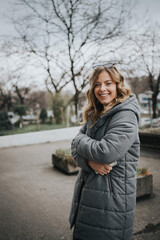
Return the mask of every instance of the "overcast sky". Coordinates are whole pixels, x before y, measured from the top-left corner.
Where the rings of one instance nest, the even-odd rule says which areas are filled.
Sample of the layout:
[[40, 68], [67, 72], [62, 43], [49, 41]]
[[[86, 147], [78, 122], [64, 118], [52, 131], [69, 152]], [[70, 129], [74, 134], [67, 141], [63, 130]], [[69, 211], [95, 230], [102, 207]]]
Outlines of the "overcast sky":
[[139, 0], [136, 8], [136, 11], [139, 16], [143, 15], [147, 10], [148, 10], [147, 14], [149, 18], [153, 20], [154, 21], [158, 21], [160, 24], [160, 0]]
[[[158, 21], [160, 24], [160, 0], [139, 0], [139, 3], [135, 10], [135, 12], [139, 15], [137, 16], [141, 16], [145, 14], [146, 10], [148, 10], [148, 14], [147, 12], [148, 17], [154, 21]], [[14, 0], [0, 0], [0, 35], [11, 33], [14, 33], [14, 30], [12, 24], [6, 21], [5, 16], [6, 15], [10, 13], [11, 5], [12, 7], [11, 3], [14, 3]]]
[[[139, 20], [144, 19], [144, 15], [147, 14], [148, 19], [151, 19], [152, 22], [156, 21], [160, 23], [160, 0], [139, 0], [139, 2], [135, 9], [135, 13], [138, 15], [139, 19]], [[3, 36], [1, 39], [1, 36], [6, 35], [14, 35], [14, 29], [12, 23], [9, 22], [9, 19], [7, 22], [7, 16], [11, 15], [11, 8], [13, 3], [14, 5], [15, 0], [0, 0], [0, 40], [3, 40]], [[34, 76], [35, 75], [31, 73], [34, 72], [36, 73], [38, 85], [40, 87], [41, 76], [43, 79], [43, 74], [38, 74], [38, 70], [34, 71], [27, 71], [33, 75], [33, 76], [29, 78], [27, 78], [32, 80]], [[1, 64], [4, 64], [2, 58], [2, 61], [0, 61]], [[44, 88], [44, 84], [42, 82], [42, 88]], [[138, 22], [140, 21], [137, 21], [137, 18], [135, 18], [137, 23]]]

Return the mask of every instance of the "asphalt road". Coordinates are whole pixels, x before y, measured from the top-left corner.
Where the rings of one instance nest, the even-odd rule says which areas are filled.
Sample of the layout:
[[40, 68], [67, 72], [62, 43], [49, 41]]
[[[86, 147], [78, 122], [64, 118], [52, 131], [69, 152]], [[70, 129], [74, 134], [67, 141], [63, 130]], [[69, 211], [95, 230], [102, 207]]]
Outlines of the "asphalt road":
[[[56, 149], [61, 147], [66, 148], [70, 147], [70, 141], [63, 142], [59, 142], [11, 148], [0, 149], [0, 240], [72, 240], [72, 230], [70, 232], [68, 220], [74, 184], [76, 176], [69, 176], [59, 171], [52, 167], [51, 159], [51, 155]], [[159, 172], [160, 168], [160, 151], [150, 150], [141, 150], [141, 158], [139, 164], [140, 167], [148, 167], [153, 174], [154, 185], [153, 194], [150, 198], [144, 199], [137, 202], [136, 211], [133, 240], [147, 239], [152, 240], [160, 240], [160, 187], [160, 176]]]

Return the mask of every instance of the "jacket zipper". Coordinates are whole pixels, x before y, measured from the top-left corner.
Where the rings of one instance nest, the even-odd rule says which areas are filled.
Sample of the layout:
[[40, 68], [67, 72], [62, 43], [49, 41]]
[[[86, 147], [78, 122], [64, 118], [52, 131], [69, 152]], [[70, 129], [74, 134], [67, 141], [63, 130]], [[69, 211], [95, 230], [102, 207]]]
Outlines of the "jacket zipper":
[[108, 178], [109, 188], [110, 192], [113, 192], [111, 180], [111, 177], [109, 173], [108, 174]]

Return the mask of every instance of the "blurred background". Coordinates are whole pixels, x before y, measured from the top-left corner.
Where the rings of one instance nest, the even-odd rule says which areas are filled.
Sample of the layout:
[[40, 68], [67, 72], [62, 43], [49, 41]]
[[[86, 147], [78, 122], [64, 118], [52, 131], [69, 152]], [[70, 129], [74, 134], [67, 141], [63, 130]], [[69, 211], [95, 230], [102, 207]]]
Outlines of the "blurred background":
[[[72, 236], [68, 221], [76, 175], [67, 175], [64, 170], [72, 170], [75, 165], [71, 160], [71, 155], [67, 155], [71, 145], [71, 141], [78, 132], [83, 110], [86, 105], [86, 92], [88, 88], [88, 78], [92, 71], [93, 65], [114, 62], [138, 98], [141, 116], [139, 124], [139, 129], [141, 144], [141, 153], [137, 175], [139, 186], [137, 193], [147, 197], [137, 201], [133, 236], [133, 240], [140, 240], [145, 239], [156, 240], [160, 239], [160, 179], [159, 175], [160, 145], [160, 16], [160, 0], [4, 0], [0, 0], [0, 6], [0, 140], [0, 239], [6, 240], [10, 239], [57, 240], [70, 240]], [[55, 163], [55, 155], [59, 156], [59, 169]]]
[[63, 0], [7, 0], [0, 2], [0, 15], [1, 19], [0, 40], [0, 136], [5, 135], [74, 126], [79, 125], [84, 106], [86, 105], [86, 97], [85, 93], [88, 87], [88, 77], [92, 71], [92, 66], [96, 64], [108, 62], [116, 62], [118, 68], [125, 77], [139, 101], [141, 116], [139, 127], [142, 131], [156, 132], [160, 131], [160, 95], [159, 91], [160, 79], [160, 0], [109, 0], [84, 0], [80, 1], [74, 0], [69, 1]]

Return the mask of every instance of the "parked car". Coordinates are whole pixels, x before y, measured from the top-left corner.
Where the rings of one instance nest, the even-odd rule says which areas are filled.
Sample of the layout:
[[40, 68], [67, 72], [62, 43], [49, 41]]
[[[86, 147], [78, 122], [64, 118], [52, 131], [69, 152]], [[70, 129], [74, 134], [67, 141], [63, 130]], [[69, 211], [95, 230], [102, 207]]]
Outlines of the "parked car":
[[145, 127], [150, 126], [150, 118], [148, 117], [144, 117], [146, 118], [141, 118], [139, 123], [139, 127], [142, 127], [147, 126]]
[[152, 119], [152, 127], [159, 127], [160, 125], [160, 118], [156, 118]]
[[22, 119], [25, 121], [33, 121], [31, 120], [35, 121], [34, 120], [36, 121], [37, 116], [36, 116], [32, 114], [27, 114], [29, 115], [22, 116]]
[[[142, 127], [146, 127], [151, 125], [150, 122], [150, 118], [148, 117], [144, 118], [141, 118], [140, 120], [139, 127], [141, 128]], [[160, 118], [155, 118], [153, 119], [152, 120], [152, 127], [160, 127]]]
[[11, 123], [14, 124], [19, 121], [20, 117], [20, 116], [12, 112], [8, 112], [8, 115]]

